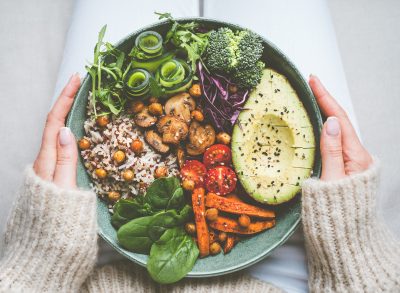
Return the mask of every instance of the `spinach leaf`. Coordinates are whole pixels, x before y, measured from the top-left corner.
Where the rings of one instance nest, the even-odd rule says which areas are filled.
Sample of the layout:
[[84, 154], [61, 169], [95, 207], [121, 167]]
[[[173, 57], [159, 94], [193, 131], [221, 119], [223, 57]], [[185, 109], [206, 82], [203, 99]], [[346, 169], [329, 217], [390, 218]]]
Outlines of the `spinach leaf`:
[[176, 209], [178, 210], [182, 208], [183, 205], [184, 207], [185, 202], [184, 193], [182, 188], [180, 186], [179, 188], [175, 190], [168, 202], [166, 208], [166, 210], [171, 209]]
[[153, 243], [153, 240], [149, 238], [148, 232], [149, 226], [154, 216], [148, 216], [135, 219], [121, 226], [117, 232], [117, 237], [120, 244], [124, 248], [135, 252], [144, 254], [148, 254]]
[[[164, 178], [159, 178], [154, 181], [147, 189], [146, 196], [145, 195], [146, 202], [150, 204], [155, 210], [161, 210], [166, 209], [171, 198], [174, 194], [177, 189], [181, 189], [179, 179], [176, 177], [162, 177]], [[175, 208], [179, 208], [177, 205]]]
[[157, 241], [166, 230], [170, 228], [182, 225], [187, 221], [188, 221], [191, 214], [192, 208], [188, 205], [186, 205], [179, 214], [174, 210], [170, 210], [163, 212], [154, 215], [152, 220], [148, 227], [148, 235], [153, 241]]
[[161, 284], [168, 284], [176, 282], [183, 278], [193, 267], [198, 257], [199, 251], [195, 242], [189, 235], [187, 235], [182, 227], [174, 227], [176, 228], [169, 229], [163, 234], [159, 240], [152, 245], [147, 265], [147, 269], [152, 279]]
[[191, 215], [192, 209], [188, 204], [178, 213], [174, 210], [162, 211], [150, 216], [142, 217], [134, 219], [123, 225], [119, 229], [117, 233], [117, 237], [120, 244], [125, 248], [132, 251], [140, 253], [149, 253], [152, 244], [160, 238], [167, 229], [180, 226], [188, 220]]
[[148, 188], [146, 196], [138, 196], [133, 199], [122, 199], [117, 202], [114, 207], [114, 211], [111, 222], [114, 227], [118, 228], [131, 220], [139, 217], [148, 216], [164, 210], [175, 209], [179, 212], [185, 204], [184, 194], [177, 177], [170, 177], [168, 178], [161, 178], [154, 181]]
[[133, 199], [122, 199], [117, 202], [114, 206], [113, 211], [114, 212], [111, 219], [111, 222], [114, 227], [118, 228], [124, 224], [135, 218], [151, 215], [155, 213], [152, 208], [149, 204], [145, 202], [145, 198], [142, 196], [138, 196]]

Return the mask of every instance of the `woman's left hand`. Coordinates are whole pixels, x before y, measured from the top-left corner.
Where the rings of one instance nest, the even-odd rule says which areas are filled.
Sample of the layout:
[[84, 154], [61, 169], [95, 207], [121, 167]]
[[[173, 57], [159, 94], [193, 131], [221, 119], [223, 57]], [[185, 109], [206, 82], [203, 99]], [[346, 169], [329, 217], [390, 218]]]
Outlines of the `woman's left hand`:
[[322, 160], [322, 170], [321, 179], [325, 181], [337, 180], [353, 174], [362, 172], [369, 168], [373, 161], [371, 156], [361, 143], [353, 126], [347, 114], [344, 110], [328, 92], [317, 77], [312, 75], [310, 78], [309, 84], [316, 98], [318, 104], [321, 110], [324, 114], [328, 118], [323, 127], [321, 135], [320, 147]]
[[57, 186], [68, 189], [76, 188], [76, 177], [78, 153], [75, 138], [70, 129], [65, 126], [65, 120], [70, 110], [74, 100], [75, 95], [80, 85], [80, 78], [78, 73], [72, 75], [68, 83], [63, 90], [48, 115], [43, 134], [41, 147], [33, 166], [34, 170], [38, 176], [45, 180], [55, 183]]

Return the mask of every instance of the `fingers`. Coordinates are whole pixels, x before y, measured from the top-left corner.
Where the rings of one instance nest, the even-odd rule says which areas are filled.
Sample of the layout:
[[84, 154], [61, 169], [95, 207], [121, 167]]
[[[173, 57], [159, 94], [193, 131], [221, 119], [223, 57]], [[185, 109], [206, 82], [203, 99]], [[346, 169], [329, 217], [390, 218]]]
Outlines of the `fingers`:
[[321, 140], [320, 144], [322, 160], [322, 170], [321, 179], [327, 181], [337, 180], [346, 177], [345, 170], [341, 137], [341, 129], [339, 121], [336, 117], [331, 116], [327, 120], [324, 125], [321, 136]]
[[66, 127], [62, 127], [59, 132], [58, 136], [57, 151], [57, 156], [53, 182], [60, 187], [68, 189], [69, 188], [76, 188], [76, 177], [77, 163], [78, 153], [75, 138], [70, 129]]
[[317, 76], [311, 74], [310, 77], [309, 84], [324, 115], [328, 117], [330, 116], [334, 116], [340, 119], [348, 119], [346, 113], [336, 101], [325, 88]]
[[34, 165], [34, 169], [37, 175], [43, 179], [50, 181], [53, 179], [57, 156], [57, 137], [59, 129], [65, 125], [65, 119], [72, 105], [74, 97], [80, 85], [80, 79], [78, 74], [74, 74], [71, 78], [55, 103], [47, 118], [42, 140], [42, 145]]
[[316, 98], [318, 104], [320, 108], [326, 117], [333, 116], [337, 117], [339, 119], [341, 126], [341, 130], [343, 134], [343, 146], [346, 151], [352, 151], [357, 152], [363, 147], [352, 124], [344, 110], [329, 93], [322, 84], [318, 77], [311, 75], [309, 83], [312, 90]]

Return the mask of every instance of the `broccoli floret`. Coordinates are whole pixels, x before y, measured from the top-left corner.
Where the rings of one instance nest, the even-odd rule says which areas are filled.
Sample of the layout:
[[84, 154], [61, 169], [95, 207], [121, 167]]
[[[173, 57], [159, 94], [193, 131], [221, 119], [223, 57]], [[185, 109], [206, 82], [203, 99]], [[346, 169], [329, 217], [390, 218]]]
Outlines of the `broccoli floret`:
[[215, 31], [212, 31], [209, 37], [209, 43], [206, 52], [207, 67], [212, 71], [219, 72], [223, 72], [227, 73], [231, 71], [237, 63], [235, 54], [237, 49], [237, 45], [235, 35], [231, 29], [227, 28], [221, 28]]
[[240, 31], [237, 36], [238, 40], [238, 48], [236, 54], [237, 60], [238, 60], [237, 64], [239, 69], [244, 70], [242, 69], [250, 68], [254, 67], [255, 63], [261, 58], [263, 51], [263, 46], [261, 42], [260, 37], [254, 33], [247, 30], [243, 31]]
[[264, 62], [260, 61], [257, 61], [256, 63], [249, 67], [244, 70], [239, 70], [241, 69], [236, 70], [233, 74], [233, 78], [237, 84], [240, 88], [251, 89], [258, 85], [260, 83], [262, 75], [263, 70], [265, 66]]
[[263, 51], [263, 46], [259, 36], [247, 30], [235, 32], [228, 28], [221, 28], [210, 33], [209, 42], [205, 55], [205, 62], [208, 69], [214, 72], [225, 74], [232, 76], [234, 82], [238, 84], [240, 87], [248, 89], [252, 88], [259, 83], [261, 76], [260, 64], [264, 63], [257, 63], [260, 59]]

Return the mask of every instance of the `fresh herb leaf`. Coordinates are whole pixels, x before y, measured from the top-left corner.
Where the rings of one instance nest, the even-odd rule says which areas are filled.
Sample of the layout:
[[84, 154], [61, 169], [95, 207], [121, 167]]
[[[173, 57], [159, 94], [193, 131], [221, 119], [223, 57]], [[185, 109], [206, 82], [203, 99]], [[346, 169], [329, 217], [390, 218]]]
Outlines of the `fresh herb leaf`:
[[198, 257], [199, 251], [195, 242], [191, 236], [187, 235], [182, 227], [175, 227], [177, 228], [168, 229], [157, 242], [152, 245], [147, 265], [147, 269], [152, 279], [161, 284], [167, 284], [174, 283], [185, 277], [187, 273], [191, 271]]
[[119, 241], [120, 245], [126, 249], [139, 253], [148, 254], [152, 245], [154, 242], [149, 236], [148, 232], [150, 224], [153, 219], [153, 216], [146, 216], [148, 217], [143, 217], [132, 220], [120, 227], [117, 233], [118, 243]]
[[103, 41], [107, 27], [105, 24], [100, 31], [98, 37], [98, 41], [94, 48], [94, 56], [93, 63], [85, 67], [92, 79], [92, 87], [91, 96], [94, 114], [96, 116], [98, 116], [97, 109], [100, 104], [104, 111], [100, 114], [109, 113], [117, 115], [123, 110], [126, 100], [122, 94], [123, 76], [125, 61], [125, 53], [119, 50], [109, 43]]
[[198, 27], [198, 23], [194, 22], [184, 23], [179, 23], [174, 19], [170, 13], [161, 13], [155, 12], [156, 15], [159, 15], [159, 19], [165, 19], [169, 20], [172, 24], [171, 29], [167, 33], [165, 39], [165, 43], [171, 42], [175, 46], [178, 48], [182, 48], [187, 54], [188, 61], [191, 65], [193, 72], [197, 71], [196, 70], [196, 64], [201, 58], [208, 44], [209, 33], [199, 33], [195, 31]]
[[151, 77], [149, 80], [149, 88], [151, 96], [157, 97], [161, 97], [165, 95], [165, 91], [160, 85], [154, 78], [155, 77]]
[[[179, 213], [175, 210], [162, 211], [150, 216], [147, 216], [134, 219], [123, 225], [118, 229], [117, 236], [120, 245], [127, 249], [139, 253], [149, 253], [151, 245], [160, 238], [167, 229], [183, 225], [189, 218], [192, 214], [192, 208], [187, 204]], [[122, 221], [126, 220], [122, 217]], [[120, 220], [119, 218], [115, 220]]]
[[[179, 179], [176, 177], [162, 177], [164, 178], [159, 178], [152, 182], [152, 183], [147, 189], [145, 198], [147, 203], [151, 205], [155, 209], [162, 210], [167, 208], [170, 201], [177, 189], [182, 189], [180, 185]], [[180, 207], [175, 206], [176, 209]]]
[[118, 228], [131, 220], [136, 218], [146, 216], [153, 215], [155, 212], [149, 204], [145, 202], [144, 196], [138, 196], [133, 199], [120, 199], [114, 206], [111, 221], [114, 226]]
[[170, 228], [182, 225], [187, 221], [192, 213], [192, 208], [188, 205], [186, 205], [179, 214], [176, 210], [170, 210], [163, 212], [158, 213], [154, 215], [148, 227], [148, 235], [153, 241], [157, 241], [166, 230]]

